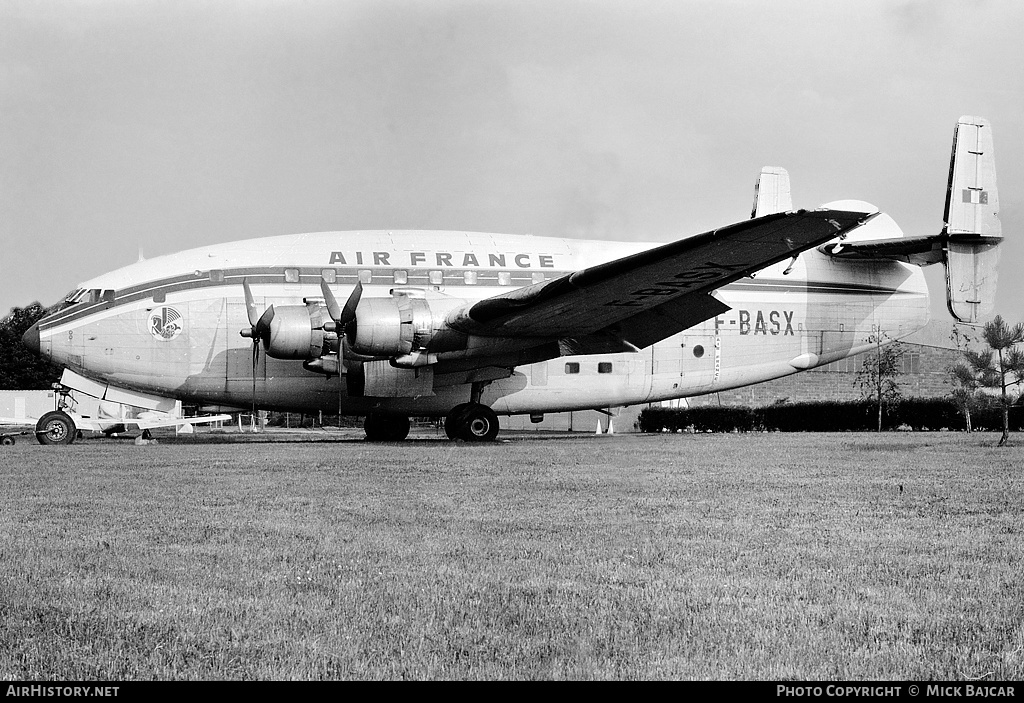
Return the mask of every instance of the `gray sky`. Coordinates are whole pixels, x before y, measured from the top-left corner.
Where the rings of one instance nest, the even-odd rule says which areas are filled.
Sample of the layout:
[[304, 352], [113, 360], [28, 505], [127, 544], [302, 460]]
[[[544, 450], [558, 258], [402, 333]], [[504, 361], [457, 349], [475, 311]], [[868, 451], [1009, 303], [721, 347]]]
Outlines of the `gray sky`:
[[[608, 239], [667, 241], [749, 217], [755, 179], [762, 165], [784, 166], [790, 171], [795, 206], [809, 207], [840, 198], [866, 199], [892, 215], [909, 236], [940, 231], [953, 127], [960, 114], [984, 115], [993, 121], [1004, 244], [997, 311], [1015, 322], [1024, 318], [1024, 77], [1024, 4], [1020, 0], [807, 2], [490, 0], [275, 1], [3, 0], [0, 13], [0, 313], [36, 300], [50, 305], [83, 280], [146, 257], [217, 242], [307, 231], [402, 228], [470, 230]], [[944, 315], [940, 270], [932, 273], [935, 316]]]

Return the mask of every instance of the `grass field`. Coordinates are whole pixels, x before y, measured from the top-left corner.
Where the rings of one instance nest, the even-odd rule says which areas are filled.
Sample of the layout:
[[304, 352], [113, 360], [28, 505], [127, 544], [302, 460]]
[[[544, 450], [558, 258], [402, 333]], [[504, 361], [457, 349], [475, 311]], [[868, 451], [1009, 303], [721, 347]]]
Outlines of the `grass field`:
[[353, 441], [161, 443], [151, 447], [100, 439], [49, 449], [23, 441], [0, 452], [0, 679], [918, 679], [1021, 679], [1024, 665], [1024, 448], [994, 448], [998, 435], [941, 433], [518, 437], [486, 447], [426, 439], [382, 446]]

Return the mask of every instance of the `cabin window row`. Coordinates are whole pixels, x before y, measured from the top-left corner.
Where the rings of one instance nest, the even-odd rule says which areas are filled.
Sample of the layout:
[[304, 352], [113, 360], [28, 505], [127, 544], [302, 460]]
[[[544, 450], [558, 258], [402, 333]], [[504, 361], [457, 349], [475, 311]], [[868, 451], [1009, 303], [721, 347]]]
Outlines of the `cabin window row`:
[[[569, 375], [574, 374], [580, 374], [581, 366], [579, 362], [566, 362], [564, 372]], [[612, 362], [599, 362], [597, 365], [597, 372], [600, 374], [607, 374], [613, 372], [613, 366]]]
[[[504, 286], [514, 285], [512, 271], [485, 272], [482, 274], [476, 270], [454, 271], [430, 270], [427, 274], [427, 283], [431, 285], [443, 285], [447, 282], [452, 282], [461, 278], [462, 283], [466, 285], [486, 284]], [[410, 281], [409, 270], [397, 269], [391, 272], [392, 282], [397, 285], [408, 285]], [[370, 284], [376, 276], [378, 281], [387, 274], [376, 274], [370, 269], [357, 270], [357, 279], [364, 284]], [[296, 268], [283, 269], [285, 284], [300, 284], [301, 271]], [[322, 280], [332, 285], [338, 281], [337, 269], [324, 269], [320, 271]], [[210, 270], [209, 277], [211, 282], [222, 284], [225, 280], [224, 270]], [[547, 280], [544, 272], [533, 272], [530, 276], [530, 283], [538, 283]], [[515, 283], [520, 285], [524, 283], [522, 275], [517, 275]]]
[[[491, 284], [489, 285], [509, 286], [523, 283], [523, 276], [517, 276], [514, 283], [511, 271], [499, 271], [494, 274], [482, 273], [474, 270], [466, 270], [461, 272], [453, 271], [432, 270], [427, 272], [427, 284], [432, 285], [442, 285], [456, 281], [461, 278], [461, 282], [465, 285]], [[408, 270], [392, 270], [391, 276], [393, 283], [397, 285], [407, 285], [411, 282]], [[372, 283], [375, 277], [379, 280], [387, 274], [379, 274], [375, 276], [371, 270], [364, 269], [357, 272], [358, 280], [365, 284]], [[322, 272], [322, 278], [329, 283], [334, 283], [337, 279], [337, 272], [332, 269], [327, 269]], [[541, 272], [533, 272], [530, 277], [530, 283], [538, 283], [546, 280], [545, 274]]]

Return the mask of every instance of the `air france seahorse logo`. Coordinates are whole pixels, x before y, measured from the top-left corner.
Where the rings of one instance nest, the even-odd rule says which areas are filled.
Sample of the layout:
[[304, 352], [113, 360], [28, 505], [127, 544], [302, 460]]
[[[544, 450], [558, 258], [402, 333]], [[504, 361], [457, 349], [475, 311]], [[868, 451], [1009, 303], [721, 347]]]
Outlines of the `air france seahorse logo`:
[[149, 318], [149, 329], [154, 338], [161, 341], [170, 341], [177, 337], [181, 332], [183, 328], [183, 322], [180, 314], [175, 309], [168, 307], [162, 307], [152, 312]]

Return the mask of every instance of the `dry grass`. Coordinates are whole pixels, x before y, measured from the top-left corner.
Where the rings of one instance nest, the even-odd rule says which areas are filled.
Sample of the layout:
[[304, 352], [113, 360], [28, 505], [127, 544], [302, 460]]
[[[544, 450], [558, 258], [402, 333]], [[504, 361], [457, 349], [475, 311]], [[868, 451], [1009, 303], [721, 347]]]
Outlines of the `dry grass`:
[[1019, 679], [1024, 672], [1024, 519], [1024, 449], [994, 449], [994, 435], [934, 434], [742, 435], [519, 438], [487, 447], [428, 440], [386, 445], [357, 442], [160, 444], [148, 447], [98, 440], [55, 449], [21, 443], [0, 453], [0, 679], [704, 679]]

